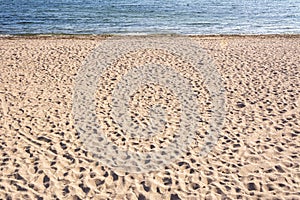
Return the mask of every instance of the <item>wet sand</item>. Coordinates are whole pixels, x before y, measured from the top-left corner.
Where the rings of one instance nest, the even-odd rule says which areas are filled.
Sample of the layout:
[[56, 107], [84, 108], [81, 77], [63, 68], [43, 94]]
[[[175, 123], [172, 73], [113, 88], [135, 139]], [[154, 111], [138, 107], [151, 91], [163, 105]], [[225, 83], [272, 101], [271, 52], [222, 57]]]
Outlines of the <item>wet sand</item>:
[[[151, 199], [298, 199], [300, 195], [300, 55], [300, 36], [192, 36], [192, 40], [208, 52], [223, 79], [226, 93], [226, 118], [219, 140], [211, 152], [205, 158], [197, 156], [197, 148], [159, 172], [133, 174], [115, 171], [102, 164], [83, 146], [75, 129], [72, 114], [72, 98], [75, 78], [83, 62], [90, 52], [107, 37], [101, 36], [54, 36], [1, 37], [0, 42], [0, 171], [0, 199]], [[151, 96], [151, 87], [134, 97], [138, 103], [144, 96]], [[100, 120], [106, 108], [99, 106], [98, 112]], [[143, 147], [150, 144], [139, 143], [137, 147]], [[175, 106], [177, 100], [169, 97]], [[109, 129], [114, 124], [107, 124], [105, 128]], [[135, 142], [129, 140], [128, 145]], [[112, 135], [112, 140], [118, 140]], [[161, 92], [161, 96], [168, 92]]]

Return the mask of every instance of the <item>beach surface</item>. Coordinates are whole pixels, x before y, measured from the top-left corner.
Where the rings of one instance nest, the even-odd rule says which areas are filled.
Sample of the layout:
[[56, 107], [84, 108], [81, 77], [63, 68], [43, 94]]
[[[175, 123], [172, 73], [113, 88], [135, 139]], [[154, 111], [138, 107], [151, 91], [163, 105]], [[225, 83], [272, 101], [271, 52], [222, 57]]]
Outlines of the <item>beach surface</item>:
[[[215, 66], [223, 80], [226, 99], [224, 125], [215, 146], [206, 157], [202, 157], [197, 155], [198, 147], [193, 147], [187, 155], [173, 162], [163, 170], [137, 174], [113, 170], [101, 162], [83, 145], [75, 128], [72, 110], [75, 78], [84, 61], [93, 50], [110, 36], [21, 36], [0, 38], [0, 195], [0, 199], [169, 199], [173, 200], [184, 199], [299, 199], [300, 193], [300, 36], [267, 35], [263, 36], [193, 36], [189, 38], [206, 51], [213, 60]], [[171, 110], [179, 103], [164, 90], [155, 87], [142, 90], [133, 98], [138, 104], [141, 113], [146, 103], [144, 99], [159, 100], [150, 98], [152, 89], [162, 98], [166, 97], [171, 104]], [[104, 104], [99, 104], [97, 112], [100, 123], [109, 132], [113, 124], [103, 122], [108, 111]], [[133, 139], [128, 139], [127, 145], [135, 144], [135, 148], [147, 149], [152, 143], [140, 141], [137, 145]], [[157, 56], [156, 52], [147, 52], [147, 56], [139, 55], [142, 61]], [[97, 96], [97, 100], [105, 98], [104, 84]], [[209, 104], [203, 104], [203, 118], [209, 118], [205, 111], [209, 109]], [[116, 144], [121, 145], [118, 136], [108, 134]], [[118, 76], [119, 71], [113, 69], [107, 74], [111, 77]], [[210, 100], [204, 94], [204, 102]], [[170, 130], [166, 138], [172, 137]]]

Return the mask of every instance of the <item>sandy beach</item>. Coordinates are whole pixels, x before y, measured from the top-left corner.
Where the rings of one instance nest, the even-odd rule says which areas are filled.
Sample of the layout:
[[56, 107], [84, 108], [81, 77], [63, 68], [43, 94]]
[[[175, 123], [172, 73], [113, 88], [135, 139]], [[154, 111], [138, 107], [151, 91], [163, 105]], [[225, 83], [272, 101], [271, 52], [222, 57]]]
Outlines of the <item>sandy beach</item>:
[[[223, 80], [226, 99], [226, 115], [223, 128], [216, 145], [206, 157], [197, 156], [197, 147], [193, 148], [186, 156], [177, 160], [163, 170], [138, 174], [115, 171], [100, 162], [84, 147], [74, 126], [72, 111], [75, 78], [84, 61], [93, 50], [110, 36], [21, 36], [0, 38], [0, 199], [172, 199], [300, 199], [300, 35], [240, 36], [191, 36], [191, 40], [207, 51]], [[167, 97], [168, 91], [154, 87], [142, 90], [133, 98], [139, 107], [138, 111], [143, 112], [143, 106], [160, 99], [151, 98], [151, 90], [160, 91], [159, 96], [166, 97], [171, 104], [170, 111], [179, 103], [171, 96]], [[113, 124], [103, 122], [108, 110], [102, 103], [97, 110], [103, 127], [109, 131]], [[148, 141], [135, 143], [134, 139], [129, 139], [126, 145], [134, 144], [136, 148], [147, 150], [152, 144]], [[104, 86], [99, 88], [98, 99], [106, 99], [107, 96], [103, 88], [109, 84], [104, 80]], [[140, 55], [145, 61], [158, 55], [150, 51], [146, 56]], [[111, 77], [118, 77], [119, 71], [113, 70], [106, 73]], [[203, 104], [203, 118], [209, 118], [209, 114], [205, 113], [209, 105]], [[117, 135], [111, 135], [111, 140], [122, 146]], [[123, 61], [118, 69], [131, 63]], [[165, 138], [170, 138], [173, 132], [169, 130]], [[144, 102], [145, 97], [149, 97], [150, 102]], [[199, 92], [205, 93], [205, 88]]]

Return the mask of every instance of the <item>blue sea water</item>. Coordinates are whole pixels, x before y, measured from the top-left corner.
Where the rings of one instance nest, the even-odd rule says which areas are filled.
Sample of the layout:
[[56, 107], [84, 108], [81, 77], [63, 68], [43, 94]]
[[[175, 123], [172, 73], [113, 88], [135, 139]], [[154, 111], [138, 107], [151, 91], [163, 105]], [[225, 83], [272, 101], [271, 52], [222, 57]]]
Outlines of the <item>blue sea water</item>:
[[300, 0], [50, 0], [0, 0], [0, 34], [93, 34], [176, 34], [267, 34], [290, 33], [300, 33]]

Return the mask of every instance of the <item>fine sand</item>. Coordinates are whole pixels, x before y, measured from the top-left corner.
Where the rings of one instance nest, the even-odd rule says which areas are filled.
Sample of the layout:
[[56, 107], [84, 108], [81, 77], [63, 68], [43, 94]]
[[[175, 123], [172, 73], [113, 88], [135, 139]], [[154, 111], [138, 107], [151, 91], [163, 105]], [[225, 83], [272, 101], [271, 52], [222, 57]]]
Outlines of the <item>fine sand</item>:
[[[136, 174], [112, 170], [96, 158], [83, 145], [74, 127], [74, 120], [72, 115], [73, 95], [76, 75], [85, 59], [107, 36], [26, 36], [21, 37], [0, 37], [0, 199], [172, 199], [300, 199], [300, 36], [195, 36], [190, 38], [210, 55], [223, 80], [226, 99], [226, 115], [223, 128], [216, 145], [206, 157], [197, 156], [199, 149], [194, 145], [190, 152], [172, 163], [163, 170], [146, 173]], [[178, 102], [166, 89], [154, 86], [141, 89], [133, 98], [137, 108], [134, 112], [144, 112], [144, 108], [156, 101], [165, 103], [171, 102], [170, 109], [176, 110]], [[110, 101], [104, 90], [108, 84], [105, 80], [99, 84], [97, 99], [102, 102], [97, 107], [99, 122], [106, 130], [111, 141], [119, 145], [123, 144], [118, 135], [108, 133], [115, 124], [105, 123], [105, 117], [109, 111], [102, 99]], [[125, 145], [146, 151], [152, 144], [148, 141], [137, 141], [129, 137]], [[144, 60], [157, 56], [157, 52], [149, 52], [139, 55]], [[203, 104], [203, 119], [209, 118], [209, 104]], [[159, 136], [155, 143], [164, 145], [164, 136]], [[111, 70], [106, 76], [113, 77], [117, 70]], [[205, 93], [205, 86], [200, 85], [200, 92]], [[168, 131], [166, 138], [172, 137], [172, 131]], [[203, 95], [204, 102], [210, 99]], [[122, 70], [122, 63], [118, 67]], [[163, 138], [161, 143], [159, 137]]]

